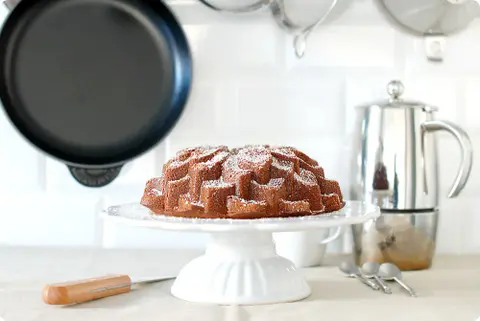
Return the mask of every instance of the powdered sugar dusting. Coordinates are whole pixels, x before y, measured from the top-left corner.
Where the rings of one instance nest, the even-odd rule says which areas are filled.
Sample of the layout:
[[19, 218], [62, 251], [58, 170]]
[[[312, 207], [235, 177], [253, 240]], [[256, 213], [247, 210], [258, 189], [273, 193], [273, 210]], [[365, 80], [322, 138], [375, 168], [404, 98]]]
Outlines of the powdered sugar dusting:
[[235, 155], [231, 155], [231, 156], [227, 158], [225, 162], [223, 164], [224, 170], [235, 170], [239, 169], [238, 164], [238, 157]]
[[227, 152], [221, 152], [217, 154], [213, 157], [213, 158], [205, 162], [208, 165], [214, 165], [218, 163], [222, 163], [226, 160], [229, 155], [229, 153]]
[[249, 149], [244, 149], [239, 152], [238, 155], [240, 161], [246, 161], [254, 163], [258, 163], [260, 164], [266, 162], [271, 157], [267, 149], [263, 148], [251, 148]]
[[205, 181], [203, 182], [203, 186], [210, 187], [228, 187], [233, 186], [233, 184], [223, 181], [223, 179], [218, 179], [220, 180], [213, 180]]
[[299, 175], [295, 173], [294, 175], [296, 179], [300, 180], [305, 183], [311, 185], [317, 185], [318, 183], [316, 178], [314, 174], [311, 172], [302, 168], [300, 170], [300, 175]]
[[[164, 186], [173, 188], [164, 191], [170, 212], [176, 212], [179, 205], [174, 203], [181, 197], [175, 194], [189, 192], [190, 199], [182, 199], [182, 206], [187, 207], [197, 201], [199, 206], [205, 207], [205, 203], [214, 203], [218, 205], [219, 215], [225, 215], [227, 208], [225, 204], [227, 196], [236, 196], [241, 204], [251, 205], [249, 209], [257, 209], [257, 213], [261, 208], [252, 205], [263, 205], [267, 201], [268, 207], [260, 212], [270, 216], [283, 215], [278, 209], [279, 200], [290, 201], [297, 201], [302, 200], [310, 204], [311, 214], [316, 213], [322, 204], [322, 193], [328, 193], [335, 192], [343, 202], [338, 182], [326, 180], [320, 167], [310, 166], [301, 159], [307, 159], [311, 164], [315, 162], [306, 155], [291, 147], [284, 146], [252, 145], [231, 149], [225, 146], [215, 146], [205, 145], [197, 147], [183, 149], [164, 165], [165, 184], [153, 185], [150, 180], [149, 190], [145, 189], [143, 198], [161, 195]], [[154, 212], [161, 213], [164, 208], [151, 208]], [[338, 209], [334, 203], [327, 211], [332, 211]], [[204, 214], [215, 213], [209, 212], [204, 208]], [[255, 183], [257, 190], [251, 188]], [[145, 204], [154, 204], [154, 202], [146, 202]], [[182, 188], [174, 189], [177, 185]], [[158, 207], [162, 205], [157, 202]]]
[[283, 178], [273, 178], [275, 179], [271, 179], [268, 184], [270, 186], [278, 187], [283, 185], [285, 181]]
[[293, 163], [285, 160], [281, 160], [276, 158], [273, 158], [272, 166], [276, 166], [278, 168], [285, 170], [289, 170], [293, 169], [294, 165]]
[[281, 155], [283, 155], [287, 157], [296, 157], [295, 153], [293, 151], [290, 147], [275, 147], [273, 148], [272, 149], [272, 153], [277, 153]]
[[174, 167], [178, 167], [184, 165], [188, 162], [188, 158], [187, 160], [183, 160], [177, 159], [175, 160], [173, 160], [169, 165], [169, 166]]
[[246, 204], [253, 204], [262, 205], [266, 205], [265, 201], [249, 200], [245, 200], [247, 199], [240, 198], [236, 196], [230, 196], [229, 199], [231, 200], [240, 202]]

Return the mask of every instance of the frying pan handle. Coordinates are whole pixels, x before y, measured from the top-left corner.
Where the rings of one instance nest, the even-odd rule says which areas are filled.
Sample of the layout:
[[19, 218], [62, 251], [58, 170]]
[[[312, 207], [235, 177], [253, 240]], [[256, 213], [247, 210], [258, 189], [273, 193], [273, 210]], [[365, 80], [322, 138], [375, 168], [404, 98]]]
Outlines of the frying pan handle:
[[67, 165], [70, 173], [77, 182], [84, 186], [89, 187], [97, 187], [95, 188], [103, 187], [111, 183], [117, 178], [121, 171], [123, 165], [112, 167], [86, 168]]

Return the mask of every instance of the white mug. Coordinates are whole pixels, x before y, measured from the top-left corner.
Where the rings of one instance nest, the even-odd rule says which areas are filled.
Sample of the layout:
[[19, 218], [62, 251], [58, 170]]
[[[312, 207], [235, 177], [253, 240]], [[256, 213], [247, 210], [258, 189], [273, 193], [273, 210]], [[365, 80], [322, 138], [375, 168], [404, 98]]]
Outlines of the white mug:
[[272, 233], [274, 240], [277, 254], [293, 262], [297, 268], [303, 268], [321, 265], [326, 251], [326, 245], [335, 240], [343, 234], [346, 229], [342, 226], [336, 228], [330, 236], [330, 229], [328, 228], [304, 231]]

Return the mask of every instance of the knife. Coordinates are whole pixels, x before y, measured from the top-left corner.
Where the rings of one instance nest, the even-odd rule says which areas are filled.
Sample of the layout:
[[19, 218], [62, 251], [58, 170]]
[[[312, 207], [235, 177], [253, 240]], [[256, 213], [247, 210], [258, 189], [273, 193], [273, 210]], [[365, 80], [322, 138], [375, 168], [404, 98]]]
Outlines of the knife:
[[53, 305], [67, 305], [86, 302], [114, 295], [126, 293], [131, 291], [133, 286], [143, 284], [158, 282], [173, 279], [176, 277], [167, 277], [143, 279], [137, 279], [133, 280], [127, 275], [119, 275], [109, 275], [79, 280], [48, 284], [44, 286], [42, 293], [43, 300], [46, 304]]

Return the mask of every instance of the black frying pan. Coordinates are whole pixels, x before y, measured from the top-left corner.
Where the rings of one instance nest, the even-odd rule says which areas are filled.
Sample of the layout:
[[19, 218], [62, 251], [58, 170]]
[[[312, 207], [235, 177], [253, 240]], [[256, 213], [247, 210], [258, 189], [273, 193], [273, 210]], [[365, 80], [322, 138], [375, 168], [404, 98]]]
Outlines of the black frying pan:
[[23, 0], [15, 6], [5, 22], [0, 33], [0, 97], [7, 115], [23, 136], [39, 149], [66, 164], [77, 181], [86, 186], [97, 187], [106, 185], [117, 177], [124, 163], [148, 151], [167, 135], [179, 119], [189, 95], [192, 79], [192, 60], [186, 36], [178, 22], [165, 4], [158, 0]]

